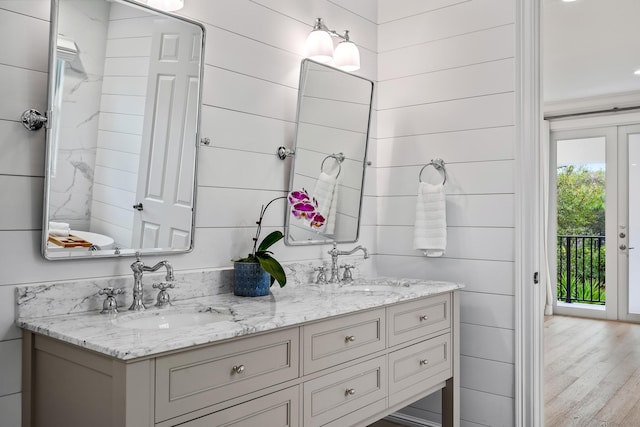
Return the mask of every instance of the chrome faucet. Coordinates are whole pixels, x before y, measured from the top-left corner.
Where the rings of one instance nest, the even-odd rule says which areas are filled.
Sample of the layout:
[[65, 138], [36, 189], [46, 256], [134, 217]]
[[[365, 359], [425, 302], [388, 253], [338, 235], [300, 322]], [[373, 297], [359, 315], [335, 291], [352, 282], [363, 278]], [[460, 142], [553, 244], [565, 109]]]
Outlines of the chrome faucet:
[[151, 267], [144, 265], [140, 258], [141, 256], [140, 252], [135, 252], [136, 260], [130, 265], [134, 275], [133, 296], [133, 300], [132, 304], [129, 308], [129, 310], [141, 311], [146, 309], [143, 303], [143, 288], [142, 279], [144, 271], [154, 272], [162, 267], [166, 267], [166, 281], [171, 282], [174, 280], [173, 269], [169, 262], [166, 260], [161, 261]]
[[364, 254], [364, 259], [370, 258], [368, 252], [366, 248], [360, 245], [355, 247], [349, 251], [342, 251], [337, 249], [337, 244], [335, 241], [333, 244], [333, 248], [327, 253], [331, 255], [331, 275], [328, 283], [339, 283], [340, 281], [339, 275], [338, 256], [343, 255], [350, 255], [361, 249]]

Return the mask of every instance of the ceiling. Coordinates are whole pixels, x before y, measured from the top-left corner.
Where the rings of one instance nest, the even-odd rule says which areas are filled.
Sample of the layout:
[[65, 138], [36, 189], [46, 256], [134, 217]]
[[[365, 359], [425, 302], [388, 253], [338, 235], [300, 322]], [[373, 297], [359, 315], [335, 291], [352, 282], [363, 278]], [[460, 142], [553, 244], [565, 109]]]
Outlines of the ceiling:
[[577, 0], [573, 2], [564, 2], [560, 0], [543, 0], [542, 29], [543, 92], [545, 104], [598, 96], [636, 92], [640, 93], [640, 76], [632, 73], [640, 68], [640, 26], [637, 21], [640, 16], [640, 0]]

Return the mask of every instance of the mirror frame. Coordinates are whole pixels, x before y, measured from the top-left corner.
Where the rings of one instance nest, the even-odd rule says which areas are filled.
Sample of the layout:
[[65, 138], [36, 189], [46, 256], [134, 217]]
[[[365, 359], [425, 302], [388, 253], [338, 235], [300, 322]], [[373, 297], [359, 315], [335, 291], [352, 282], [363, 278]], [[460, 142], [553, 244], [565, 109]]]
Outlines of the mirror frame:
[[134, 256], [138, 253], [143, 255], [154, 254], [152, 255], [187, 253], [192, 251], [194, 246], [195, 218], [197, 195], [198, 158], [200, 143], [203, 85], [205, 56], [206, 30], [203, 24], [194, 20], [175, 14], [150, 7], [145, 4], [130, 0], [104, 0], [114, 3], [118, 3], [157, 15], [161, 15], [197, 26], [202, 33], [200, 50], [199, 81], [197, 95], [197, 108], [194, 140], [195, 148], [194, 152], [192, 197], [190, 234], [188, 247], [183, 249], [149, 248], [118, 248], [103, 250], [70, 251], [61, 256], [51, 256], [47, 251], [49, 228], [49, 204], [51, 185], [51, 163], [54, 145], [53, 140], [52, 123], [55, 119], [53, 110], [57, 73], [56, 69], [58, 28], [60, 0], [51, 0], [50, 20], [48, 78], [46, 121], [44, 184], [41, 253], [44, 258], [51, 261], [111, 258], [127, 256]]
[[[367, 129], [364, 144], [364, 155], [362, 161], [362, 174], [356, 231], [354, 239], [349, 239], [337, 240], [333, 238], [293, 241], [289, 238], [290, 234], [290, 223], [292, 215], [288, 209], [285, 210], [285, 237], [284, 241], [287, 246], [301, 246], [320, 245], [336, 243], [350, 243], [357, 242], [359, 238], [362, 213], [362, 207], [364, 194], [365, 176], [368, 163], [368, 152], [375, 85], [373, 81], [364, 77], [312, 60], [308, 58], [304, 58], [301, 63], [296, 118], [296, 122], [293, 145], [291, 149], [293, 153], [293, 160], [290, 171], [289, 184], [289, 191], [293, 190], [295, 171], [296, 154], [298, 142], [300, 116], [300, 112], [303, 99], [303, 93], [301, 90], [305, 78], [304, 71], [308, 68], [306, 64], [312, 64], [355, 78], [365, 81], [371, 85], [371, 92], [369, 102], [369, 109], [367, 123]], [[319, 232], [318, 236], [323, 236]]]

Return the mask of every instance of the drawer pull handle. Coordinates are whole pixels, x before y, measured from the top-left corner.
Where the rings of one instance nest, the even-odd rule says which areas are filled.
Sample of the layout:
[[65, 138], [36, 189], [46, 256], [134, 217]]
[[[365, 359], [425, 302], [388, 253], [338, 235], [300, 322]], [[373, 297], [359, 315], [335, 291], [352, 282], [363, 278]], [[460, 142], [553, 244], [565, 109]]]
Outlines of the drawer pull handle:
[[234, 365], [232, 369], [233, 373], [236, 374], [241, 374], [244, 372], [245, 368], [245, 366], [243, 365]]
[[345, 390], [345, 395], [348, 396], [352, 396], [356, 394], [356, 390], [352, 388], [350, 388]]
[[348, 336], [345, 337], [345, 342], [349, 343], [350, 342], [354, 342], [356, 341], [356, 337], [352, 335]]
[[429, 319], [430, 318], [426, 315], [421, 315], [419, 318], [420, 321], [425, 321]]
[[420, 365], [420, 366], [424, 366], [428, 364], [430, 362], [426, 359], [423, 359], [419, 361]]

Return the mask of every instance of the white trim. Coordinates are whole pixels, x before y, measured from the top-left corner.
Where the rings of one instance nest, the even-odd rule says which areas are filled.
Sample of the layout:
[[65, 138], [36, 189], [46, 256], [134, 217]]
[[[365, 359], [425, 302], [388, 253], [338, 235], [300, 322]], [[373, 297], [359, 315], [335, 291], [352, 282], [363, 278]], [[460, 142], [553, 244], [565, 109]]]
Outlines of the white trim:
[[517, 0], [516, 7], [516, 138], [515, 144], [516, 172], [514, 177], [516, 181], [515, 302], [515, 426], [535, 427], [544, 425], [542, 385], [542, 326], [544, 309], [541, 286], [533, 283], [533, 273], [539, 271], [540, 213], [538, 204], [540, 185], [538, 178], [540, 131], [542, 121], [541, 98], [540, 49], [540, 0]]
[[581, 113], [614, 108], [621, 108], [634, 107], [640, 105], [640, 91], [633, 91], [616, 94], [610, 94], [570, 100], [545, 102], [544, 107], [544, 111], [546, 116]]
[[608, 114], [604, 115], [598, 115], [585, 117], [550, 120], [550, 129], [552, 132], [572, 130], [578, 130], [605, 127], [630, 125], [640, 123], [640, 111], [635, 111], [633, 112]]

